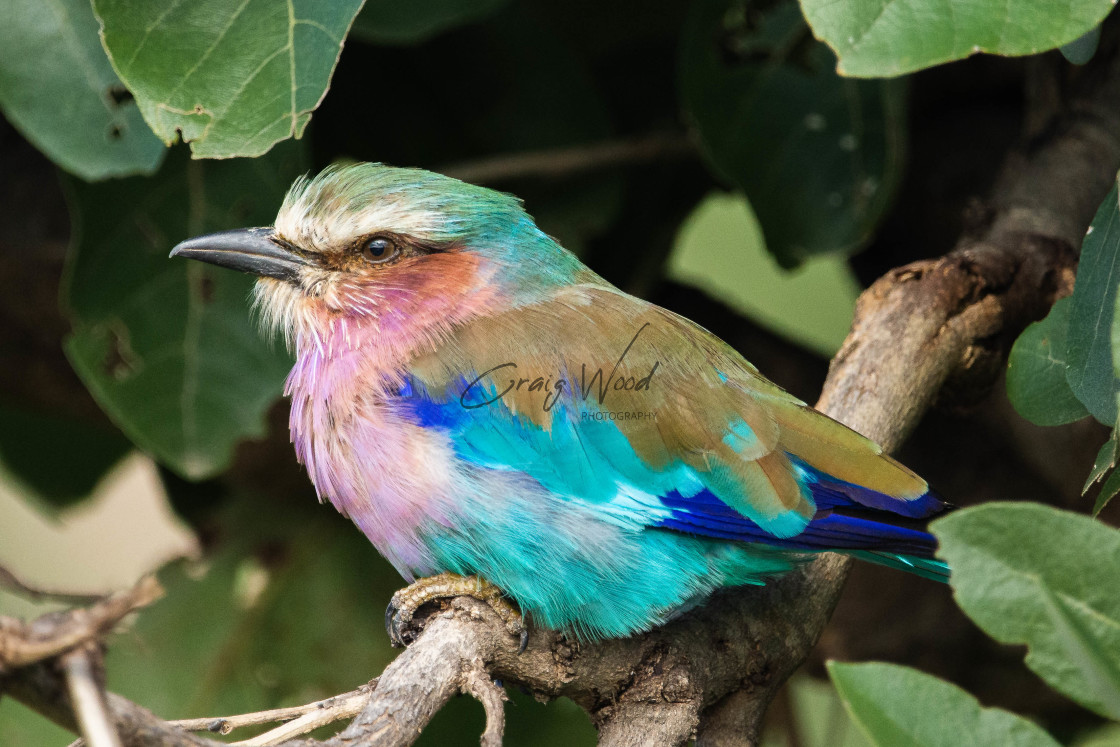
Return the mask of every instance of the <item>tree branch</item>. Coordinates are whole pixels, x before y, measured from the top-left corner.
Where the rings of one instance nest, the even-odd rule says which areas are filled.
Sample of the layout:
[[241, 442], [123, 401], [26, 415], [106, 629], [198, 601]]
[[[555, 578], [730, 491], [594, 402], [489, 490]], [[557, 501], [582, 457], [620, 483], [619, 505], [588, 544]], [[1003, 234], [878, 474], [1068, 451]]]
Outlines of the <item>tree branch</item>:
[[107, 711], [104, 692], [95, 670], [95, 661], [100, 661], [100, 650], [93, 644], [88, 644], [69, 651], [60, 657], [64, 670], [70, 701], [79, 725], [89, 747], [121, 747], [120, 739]]
[[129, 612], [149, 604], [162, 596], [162, 589], [154, 577], [146, 577], [129, 590], [112, 594], [101, 599], [88, 608], [78, 608], [65, 613], [42, 616], [29, 625], [15, 618], [0, 616], [0, 673], [56, 656], [81, 645], [98, 639], [110, 630]]
[[462, 693], [471, 695], [483, 705], [486, 716], [486, 726], [480, 740], [481, 747], [501, 747], [504, 733], [504, 704], [507, 699], [504, 689], [489, 676], [481, 660], [475, 659], [463, 676]]
[[441, 173], [475, 184], [487, 184], [522, 178], [560, 178], [573, 176], [585, 172], [665, 159], [683, 158], [696, 155], [696, 147], [688, 137], [675, 133], [654, 133], [633, 139], [609, 141], [570, 147], [510, 154], [447, 165], [440, 169]]
[[[58, 669], [51, 660], [22, 668], [0, 679], [0, 690], [62, 727], [78, 733], [79, 727], [69, 700], [65, 683]], [[127, 747], [223, 747], [223, 743], [201, 738], [179, 730], [128, 699], [109, 693], [106, 698], [107, 707], [122, 744]], [[308, 743], [290, 742], [289, 747], [303, 747]], [[75, 744], [84, 744], [84, 739]]]
[[278, 722], [288, 722], [285, 726], [269, 731], [243, 743], [250, 744], [275, 744], [333, 722], [357, 715], [368, 700], [369, 695], [376, 681], [350, 692], [300, 706], [276, 709], [230, 716], [176, 720], [168, 723], [185, 731], [205, 731], [226, 735], [239, 728]]
[[309, 711], [287, 723], [252, 738], [234, 743], [251, 747], [260, 747], [285, 744], [290, 739], [310, 732], [323, 726], [356, 716], [368, 701], [368, 691], [346, 697], [342, 696], [331, 699], [335, 701], [332, 705]]
[[51, 600], [72, 604], [89, 604], [101, 599], [102, 595], [81, 593], [52, 589], [43, 589], [28, 584], [2, 565], [0, 565], [0, 589], [6, 589], [35, 601]]

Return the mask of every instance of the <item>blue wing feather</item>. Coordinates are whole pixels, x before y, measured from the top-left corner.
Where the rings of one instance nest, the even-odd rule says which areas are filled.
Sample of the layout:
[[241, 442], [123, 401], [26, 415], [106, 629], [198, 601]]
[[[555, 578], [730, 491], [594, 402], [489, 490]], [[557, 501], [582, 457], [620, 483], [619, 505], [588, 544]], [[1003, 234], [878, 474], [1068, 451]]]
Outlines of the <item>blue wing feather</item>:
[[[931, 560], [937, 541], [925, 531], [899, 524], [899, 517], [922, 518], [944, 509], [944, 504], [933, 492], [907, 502], [825, 474], [789, 453], [798, 482], [807, 487], [817, 511], [800, 532], [783, 538], [727, 505], [706, 484], [705, 477], [682, 463], [654, 470], [637, 456], [622, 433], [608, 420], [585, 417], [584, 412], [557, 401], [547, 430], [509, 410], [500, 399], [482, 407], [465, 407], [453, 393], [465, 389], [469, 380], [465, 377], [446, 393], [435, 395], [415, 382], [407, 382], [399, 393], [399, 407], [408, 417], [422, 426], [447, 430], [460, 457], [486, 468], [516, 470], [527, 474], [557, 496], [602, 505], [636, 492], [655, 500], [655, 507], [629, 501], [610, 507], [613, 516], [626, 515], [628, 522], [706, 537], [748, 542], [759, 542], [796, 551], [842, 550], [869, 560], [941, 578], [948, 574], [943, 562]], [[728, 437], [743, 440], [753, 436], [742, 422], [728, 425]], [[593, 403], [583, 403], [587, 412], [595, 409]]]

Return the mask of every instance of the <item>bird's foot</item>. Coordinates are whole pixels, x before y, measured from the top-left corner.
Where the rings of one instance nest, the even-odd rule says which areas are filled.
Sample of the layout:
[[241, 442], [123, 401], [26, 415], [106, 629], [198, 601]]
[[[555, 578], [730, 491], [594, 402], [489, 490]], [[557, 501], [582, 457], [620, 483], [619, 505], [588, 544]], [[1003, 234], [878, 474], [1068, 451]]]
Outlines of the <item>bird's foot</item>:
[[528, 631], [521, 613], [499, 588], [478, 576], [464, 576], [448, 573], [441, 573], [434, 576], [423, 578], [396, 592], [391, 599], [386, 611], [385, 624], [392, 645], [401, 649], [415, 640], [418, 632], [412, 628], [413, 617], [422, 606], [433, 601], [461, 596], [468, 596], [486, 603], [501, 619], [510, 634], [519, 638], [519, 653], [524, 650], [528, 642]]

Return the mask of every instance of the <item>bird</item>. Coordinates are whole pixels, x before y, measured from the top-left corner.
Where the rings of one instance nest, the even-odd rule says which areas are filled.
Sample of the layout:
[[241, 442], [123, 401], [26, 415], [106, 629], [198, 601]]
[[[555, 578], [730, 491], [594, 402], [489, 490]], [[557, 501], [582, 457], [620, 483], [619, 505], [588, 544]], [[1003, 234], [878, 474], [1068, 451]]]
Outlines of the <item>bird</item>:
[[386, 617], [393, 644], [401, 646], [418, 605], [463, 592], [488, 601], [524, 642], [526, 621], [587, 642], [632, 636], [672, 620], [724, 588], [766, 583], [829, 550], [943, 581], [950, 575], [923, 523], [948, 508], [922, 478], [886, 454], [876, 443], [809, 407], [767, 379], [733, 348], [693, 321], [613, 287], [540, 229], [517, 197], [419, 168], [357, 162], [294, 181], [272, 226], [233, 230], [187, 239], [170, 254], [257, 275], [252, 303], [265, 333], [282, 335], [296, 357], [286, 383], [292, 444], [318, 495], [351, 520], [411, 585], [395, 594]]

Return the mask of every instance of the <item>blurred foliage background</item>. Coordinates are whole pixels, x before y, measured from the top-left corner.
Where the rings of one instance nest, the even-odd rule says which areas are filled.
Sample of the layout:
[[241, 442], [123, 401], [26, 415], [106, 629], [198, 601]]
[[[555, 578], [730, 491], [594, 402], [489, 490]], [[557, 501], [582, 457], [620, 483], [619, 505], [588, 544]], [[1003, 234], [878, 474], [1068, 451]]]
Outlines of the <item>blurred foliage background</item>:
[[[1021, 143], [1031, 86], [1040, 69], [1068, 84], [1116, 48], [1109, 1], [974, 3], [963, 18], [934, 2], [672, 0], [663, 3], [517, 0], [471, 0], [177, 3], [170, 0], [0, 0], [0, 448], [0, 564], [35, 585], [98, 591], [121, 585], [177, 554], [161, 573], [168, 595], [112, 640], [107, 660], [108, 686], [167, 718], [217, 715], [302, 703], [354, 688], [377, 674], [394, 655], [381, 628], [382, 610], [401, 580], [349, 523], [318, 503], [289, 446], [282, 383], [291, 361], [281, 343], [260, 339], [248, 311], [249, 278], [195, 263], [166, 261], [170, 247], [190, 235], [270, 222], [291, 179], [339, 160], [373, 160], [433, 169], [516, 193], [542, 226], [614, 284], [696, 319], [735, 346], [779, 384], [811, 402], [848, 328], [858, 292], [887, 269], [947, 251], [971, 226], [1008, 150]], [[815, 655], [770, 710], [766, 745], [892, 745], [897, 721], [944, 732], [947, 745], [972, 732], [1000, 743], [1120, 744], [1120, 706], [1120, 544], [1115, 529], [1117, 382], [1113, 318], [1120, 264], [1120, 219], [1115, 191], [1103, 199], [1073, 294], [1016, 343], [1006, 396], [932, 413], [901, 456], [957, 505], [1022, 499], [1058, 508], [998, 506], [960, 512], [937, 529], [955, 570], [954, 589], [860, 565]], [[592, 744], [596, 733], [585, 713], [566, 701], [543, 705], [515, 690], [508, 710], [507, 744]], [[0, 701], [0, 744], [66, 744], [71, 736], [7, 698]], [[420, 744], [474, 744], [482, 728], [482, 708], [464, 697], [436, 717]], [[835, 687], [823, 678], [825, 658], [903, 663], [946, 679], [1001, 710], [982, 709], [958, 687], [909, 669], [885, 665], [831, 665]], [[51, 608], [0, 590], [0, 613], [30, 616]], [[1014, 561], [1030, 578], [997, 575], [1023, 547], [1037, 550]], [[1024, 615], [1034, 622], [1021, 630], [1002, 623]], [[1007, 595], [985, 593], [994, 577]]]

